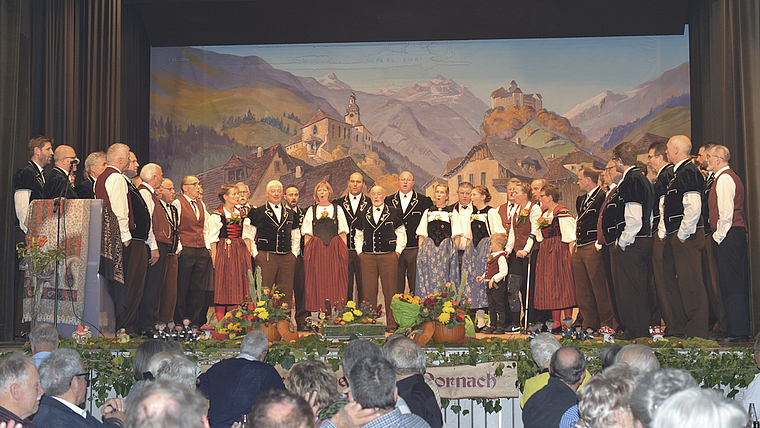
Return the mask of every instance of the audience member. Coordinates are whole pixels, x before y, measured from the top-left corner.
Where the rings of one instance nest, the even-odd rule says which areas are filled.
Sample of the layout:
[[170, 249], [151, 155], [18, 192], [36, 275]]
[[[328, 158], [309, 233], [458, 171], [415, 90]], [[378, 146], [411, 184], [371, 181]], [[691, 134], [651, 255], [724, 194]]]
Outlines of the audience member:
[[653, 428], [740, 428], [748, 426], [749, 419], [747, 414], [736, 401], [726, 398], [720, 391], [709, 389], [691, 388], [679, 392], [665, 401], [657, 411], [652, 424]]
[[109, 427], [122, 428], [125, 417], [125, 408], [124, 401], [119, 398], [108, 399], [100, 409], [103, 419], [103, 424], [80, 407], [84, 402], [86, 397], [90, 373], [84, 371], [81, 359], [78, 352], [72, 349], [59, 349], [54, 351], [41, 363], [39, 371], [41, 384], [45, 394], [40, 401], [39, 410], [34, 417], [34, 422], [37, 427], [44, 428], [92, 428]]
[[[423, 419], [414, 414], [403, 414], [395, 405], [397, 394], [395, 371], [391, 363], [381, 356], [373, 356], [359, 359], [348, 374], [349, 384], [349, 404], [343, 407], [339, 413], [330, 420], [324, 422], [321, 426], [326, 428], [346, 426], [347, 421], [351, 421], [350, 426], [399, 427], [406, 427], [413, 428], [429, 426]], [[357, 423], [357, 419], [363, 422]]]
[[289, 372], [288, 390], [302, 397], [312, 405], [317, 423], [332, 417], [347, 403], [347, 398], [339, 393], [337, 387], [337, 381], [329, 364], [320, 360], [307, 360], [294, 365]]
[[199, 393], [176, 382], [164, 379], [147, 383], [138, 394], [128, 408], [126, 428], [210, 428], [205, 412], [206, 408], [205, 400]]
[[697, 387], [697, 384], [693, 377], [687, 372], [682, 370], [668, 368], [650, 372], [638, 378], [630, 400], [630, 406], [637, 428], [649, 428], [652, 424], [655, 412], [662, 403], [668, 398], [679, 391], [690, 388]]
[[128, 407], [137, 395], [144, 385], [146, 380], [145, 375], [149, 371], [148, 366], [153, 356], [159, 353], [175, 351], [181, 352], [181, 348], [176, 350], [175, 345], [179, 345], [179, 342], [175, 341], [151, 340], [146, 340], [139, 345], [136, 350], [132, 360], [133, 374], [137, 381], [130, 389], [125, 401]]
[[29, 341], [32, 354], [31, 359], [37, 368], [39, 368], [40, 363], [53, 351], [59, 348], [59, 337], [57, 329], [54, 325], [46, 323], [40, 323], [29, 333]]
[[608, 346], [601, 350], [599, 355], [600, 363], [602, 370], [603, 370], [617, 363], [617, 356], [623, 347], [617, 343], [612, 345]]
[[[538, 367], [538, 371], [537, 375], [526, 380], [520, 402], [521, 407], [524, 407], [528, 399], [536, 392], [542, 388], [547, 384], [550, 377], [549, 372], [549, 368], [552, 356], [561, 346], [556, 337], [550, 333], [539, 333], [530, 343], [532, 357], [535, 363]], [[586, 374], [581, 387], [590, 379], [591, 375], [586, 369]]]
[[166, 379], [179, 383], [192, 389], [196, 388], [196, 368], [195, 364], [188, 360], [186, 356], [182, 353], [178, 353], [175, 351], [161, 352], [154, 355], [150, 360], [148, 367], [148, 371], [153, 380]]
[[34, 428], [35, 426], [28, 418], [37, 412], [43, 391], [37, 369], [28, 357], [19, 352], [14, 352], [0, 360], [0, 422], [15, 422], [17, 427]]
[[634, 387], [634, 372], [627, 364], [621, 363], [612, 366], [602, 374], [593, 376], [582, 390], [578, 391], [578, 409], [580, 418], [591, 428], [633, 427], [633, 417], [629, 405], [630, 397]]
[[250, 414], [250, 426], [258, 428], [308, 428], [314, 426], [314, 419], [312, 411], [305, 399], [298, 395], [285, 390], [270, 390], [262, 395], [253, 408]]
[[387, 341], [383, 349], [383, 355], [394, 367], [396, 375], [398, 395], [402, 397], [412, 412], [422, 418], [433, 428], [439, 428], [443, 426], [443, 418], [434, 393], [425, 381], [424, 376], [426, 369], [426, 354], [418, 344], [412, 340], [402, 336]]
[[265, 335], [259, 331], [252, 331], [246, 335], [241, 344], [240, 354], [235, 358], [223, 360], [215, 364], [199, 377], [199, 387], [204, 396], [209, 400], [209, 422], [212, 428], [229, 428], [233, 423], [242, 419], [242, 415], [249, 413], [251, 408], [261, 394], [271, 389], [285, 389], [281, 377], [274, 367], [263, 362], [268, 350], [268, 341]]
[[[737, 401], [742, 402], [745, 408], [749, 408], [750, 403], [754, 403], [756, 408], [760, 407], [760, 373], [757, 373], [750, 384], [735, 397]], [[760, 333], [755, 337], [754, 348], [754, 359], [756, 364], [760, 367]]]
[[647, 346], [638, 344], [630, 344], [623, 347], [617, 355], [617, 362], [627, 363], [629, 365], [634, 369], [636, 375], [641, 375], [658, 370], [661, 368], [660, 364], [651, 348]]
[[578, 400], [576, 392], [586, 376], [586, 362], [583, 353], [575, 347], [562, 347], [552, 355], [549, 369], [550, 377], [547, 385], [531, 396], [526, 402], [522, 413], [524, 426], [528, 428], [533, 427], [539, 428], [554, 427], [564, 428], [573, 424], [579, 419], [578, 410]]

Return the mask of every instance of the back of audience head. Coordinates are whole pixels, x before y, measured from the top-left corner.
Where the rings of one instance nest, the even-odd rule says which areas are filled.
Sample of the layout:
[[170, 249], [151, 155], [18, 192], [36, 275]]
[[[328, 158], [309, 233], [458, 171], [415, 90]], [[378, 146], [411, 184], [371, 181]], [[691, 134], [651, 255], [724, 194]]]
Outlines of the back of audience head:
[[658, 370], [661, 368], [660, 364], [651, 348], [638, 344], [630, 344], [623, 347], [617, 355], [616, 361], [626, 363], [631, 366], [634, 370], [637, 370], [637, 375], [641, 375]]
[[578, 407], [580, 416], [590, 428], [603, 428], [633, 426], [633, 418], [629, 405], [630, 397], [634, 387], [634, 372], [625, 362], [611, 366], [601, 374], [593, 376], [578, 392]]
[[575, 347], [571, 346], [566, 346], [559, 349], [552, 355], [550, 363], [550, 375], [570, 386], [575, 385], [577, 387], [582, 381], [585, 375], [586, 363], [583, 353]]
[[13, 352], [0, 359], [0, 406], [12, 412], [22, 420], [37, 412], [40, 399], [43, 393], [36, 367], [27, 356], [20, 352]]
[[420, 346], [414, 341], [406, 337], [402, 336], [393, 340], [387, 341], [382, 351], [385, 358], [391, 363], [395, 370], [396, 375], [402, 377], [406, 377], [417, 374], [424, 374], [426, 371], [426, 362], [427, 356]]
[[617, 356], [622, 348], [622, 346], [618, 344], [613, 344], [602, 349], [599, 356], [601, 368], [603, 370], [617, 363]]
[[337, 388], [337, 382], [332, 369], [326, 362], [319, 360], [310, 360], [296, 363], [289, 372], [288, 390], [302, 397], [311, 393], [316, 392], [316, 399], [315, 403], [320, 410], [339, 399], [340, 395]]
[[372, 356], [378, 356], [382, 357], [382, 349], [376, 344], [368, 340], [352, 340], [344, 348], [342, 356], [342, 363], [344, 375], [348, 380], [349, 374], [356, 362], [362, 358]]
[[546, 369], [549, 367], [552, 356], [561, 346], [556, 337], [550, 333], [540, 333], [533, 338], [530, 342], [531, 356], [536, 364], [541, 370]]
[[173, 352], [182, 351], [177, 349], [172, 345], [180, 343], [175, 341], [153, 340], [146, 340], [139, 345], [136, 350], [133, 359], [133, 373], [136, 380], [144, 380], [144, 373], [148, 372], [148, 365], [152, 357], [157, 354], [163, 352]]
[[361, 359], [355, 363], [348, 376], [349, 382], [350, 393], [352, 400], [361, 405], [361, 408], [394, 409], [397, 395], [395, 371], [391, 363], [381, 356], [369, 356]]
[[679, 369], [665, 368], [660, 370], [654, 371], [638, 377], [636, 385], [631, 395], [630, 406], [635, 420], [640, 422], [641, 426], [647, 428], [651, 426], [655, 412], [662, 403], [668, 398], [676, 393], [685, 389], [697, 387], [697, 384], [693, 377], [687, 372]]
[[240, 353], [253, 357], [260, 361], [264, 359], [268, 350], [268, 340], [265, 334], [260, 331], [250, 331], [245, 337], [241, 343]]
[[162, 352], [153, 356], [148, 365], [148, 372], [150, 372], [154, 380], [165, 379], [171, 380], [182, 384], [192, 389], [196, 387], [196, 381], [197, 377], [195, 364], [189, 361], [185, 355], [172, 352]]
[[[62, 348], [52, 352], [40, 365], [39, 370], [41, 384], [47, 396], [61, 396], [71, 389], [73, 377], [82, 373], [83, 369], [81, 358], [78, 352], [72, 349]], [[81, 403], [73, 403], [78, 405]]]
[[738, 402], [727, 398], [719, 391], [710, 389], [690, 388], [679, 392], [666, 400], [657, 411], [652, 422], [652, 428], [743, 428], [748, 426], [749, 419], [748, 414]]
[[250, 414], [250, 426], [258, 428], [309, 428], [314, 426], [314, 415], [311, 408], [304, 398], [292, 392], [285, 390], [270, 390], [259, 397], [254, 406]]
[[29, 334], [30, 347], [33, 354], [45, 351], [52, 351], [58, 348], [59, 344], [59, 337], [57, 329], [53, 324], [44, 323], [42, 324], [38, 324]]
[[126, 427], [131, 428], [209, 428], [206, 412], [207, 405], [201, 394], [180, 383], [166, 379], [160, 379], [153, 382], [147, 382], [127, 409], [127, 416]]

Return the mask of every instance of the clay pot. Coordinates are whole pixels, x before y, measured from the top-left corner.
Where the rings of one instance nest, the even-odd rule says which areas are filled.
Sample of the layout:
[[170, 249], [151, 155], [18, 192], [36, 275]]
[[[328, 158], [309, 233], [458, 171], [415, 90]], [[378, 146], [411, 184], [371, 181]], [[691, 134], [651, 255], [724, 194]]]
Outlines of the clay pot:
[[420, 328], [423, 332], [415, 334], [412, 338], [415, 342], [421, 346], [425, 346], [429, 341], [432, 337], [435, 331], [435, 325], [431, 320], [422, 324]]
[[449, 329], [448, 326], [437, 321], [435, 321], [435, 330], [432, 336], [434, 342], [438, 343], [449, 342], [453, 342], [455, 343], [463, 341], [465, 336], [465, 325], [455, 325], [453, 328]]

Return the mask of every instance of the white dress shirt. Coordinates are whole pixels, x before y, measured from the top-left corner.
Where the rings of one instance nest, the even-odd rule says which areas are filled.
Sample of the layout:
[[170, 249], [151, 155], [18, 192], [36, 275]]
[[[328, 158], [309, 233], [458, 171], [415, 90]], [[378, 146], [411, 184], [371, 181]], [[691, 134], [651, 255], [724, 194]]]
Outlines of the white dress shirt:
[[[206, 248], [210, 250], [210, 244], [208, 243], [209, 229], [209, 219], [210, 215], [206, 210], [205, 204], [201, 201], [197, 199], [197, 209], [206, 211], [204, 219], [203, 231], [203, 235]], [[181, 222], [181, 218], [182, 208], [178, 197], [178, 199], [173, 200], [172, 205], [177, 209], [178, 223], [178, 227]], [[192, 204], [192, 199], [185, 194], [179, 197], [183, 197]], [[200, 215], [200, 210], [196, 213], [196, 219], [198, 219]], [[180, 247], [177, 249], [179, 253], [181, 246], [181, 237], [180, 240]]]
[[[291, 251], [297, 258], [300, 253], [300, 247], [301, 233], [299, 227], [293, 227], [291, 231]], [[277, 221], [281, 221], [282, 209], [284, 208], [282, 201], [279, 205], [274, 205], [269, 202], [266, 202], [275, 214]], [[258, 255], [258, 251], [255, 238], [251, 243], [251, 253], [254, 258]], [[256, 236], [257, 227], [252, 225], [251, 226], [251, 236]]]
[[516, 241], [516, 237], [514, 233], [514, 218], [511, 218], [512, 224], [508, 238], [508, 242], [505, 251], [509, 254], [512, 250], [518, 251], [523, 250], [529, 253], [532, 249], [535, 239], [539, 235], [538, 220], [541, 215], [541, 207], [537, 204], [533, 204], [530, 210], [529, 216], [527, 221], [529, 221], [531, 226], [530, 233], [534, 238], [528, 238], [523, 249], [513, 249]]
[[[396, 236], [396, 244], [395, 253], [401, 254], [406, 246], [407, 240], [405, 227], [402, 223], [394, 232]], [[363, 230], [357, 230], [355, 234], [354, 242], [357, 254], [361, 254], [363, 250], [364, 238]], [[377, 224], [385, 206], [384, 204], [378, 207], [373, 206], [371, 209], [372, 211], [374, 222]]]
[[[692, 191], [684, 194], [682, 198], [683, 210], [683, 215], [677, 235], [680, 240], [684, 241], [696, 232], [696, 227], [701, 215], [701, 196], [700, 192]], [[660, 200], [660, 206], [661, 220], [658, 227], [658, 235], [660, 239], [664, 239], [666, 234], [664, 206], [664, 196]], [[680, 165], [687, 161], [691, 161], [689, 157], [674, 165], [674, 171], [676, 171]]]
[[126, 242], [132, 239], [129, 227], [129, 222], [128, 187], [125, 178], [117, 168], [109, 164], [105, 169], [113, 169], [114, 173], [108, 176], [104, 183], [105, 188], [109, 198], [112, 211], [117, 219], [119, 226], [122, 242]]
[[149, 212], [150, 217], [149, 230], [147, 239], [145, 242], [151, 250], [157, 250], [158, 248], [157, 242], [154, 235], [152, 218], [155, 208], [155, 204], [153, 200], [152, 196], [155, 191], [152, 186], [145, 182], [142, 183], [149, 189], [138, 189], [138, 191], [145, 202]]
[[736, 184], [733, 179], [729, 174], [723, 173], [730, 168], [726, 166], [717, 171], [715, 175], [715, 190], [717, 199], [718, 211], [717, 229], [712, 234], [712, 238], [716, 243], [720, 244], [726, 236], [732, 225], [734, 210], [734, 201], [736, 189]]
[[[641, 229], [643, 225], [643, 210], [641, 204], [637, 202], [626, 202], [624, 211], [625, 221], [625, 227], [618, 240], [618, 244], [622, 249], [634, 243], [636, 235]], [[635, 167], [632, 166], [625, 170], [620, 180], [621, 184], [631, 170]]]

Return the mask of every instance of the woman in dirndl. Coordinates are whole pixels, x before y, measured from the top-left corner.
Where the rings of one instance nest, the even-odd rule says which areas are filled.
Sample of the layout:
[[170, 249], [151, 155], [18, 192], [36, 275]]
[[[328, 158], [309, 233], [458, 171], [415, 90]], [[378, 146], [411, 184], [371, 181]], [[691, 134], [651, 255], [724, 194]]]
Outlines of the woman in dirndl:
[[251, 252], [250, 247], [252, 238], [250, 220], [238, 211], [239, 198], [238, 189], [234, 184], [226, 184], [221, 186], [218, 196], [222, 203], [211, 215], [208, 221], [209, 225], [209, 234], [206, 241], [210, 243], [210, 251], [214, 269], [214, 302], [217, 319], [221, 320], [225, 313], [241, 304], [249, 295], [249, 286], [248, 271], [252, 269], [250, 256]]
[[331, 303], [345, 299], [347, 294], [348, 270], [348, 250], [346, 242], [349, 230], [343, 210], [335, 204], [331, 203], [333, 196], [332, 186], [327, 181], [322, 181], [315, 186], [313, 196], [316, 204], [309, 207], [303, 219], [301, 232], [304, 237], [305, 304], [304, 309], [313, 312], [325, 310], [325, 300], [329, 300]]
[[449, 195], [448, 184], [440, 183], [434, 187], [434, 200], [435, 206], [427, 209], [423, 213], [420, 223], [416, 231], [419, 249], [417, 257], [417, 287], [416, 294], [424, 299], [428, 294], [438, 292], [441, 283], [452, 282], [459, 286], [458, 246], [461, 235], [458, 223], [454, 218], [457, 214], [453, 212], [453, 206], [447, 206]]
[[542, 215], [539, 219], [540, 232], [537, 237], [540, 243], [536, 272], [536, 282], [534, 306], [539, 310], [552, 310], [552, 316], [557, 326], [561, 328], [563, 318], [572, 317], [572, 308], [577, 306], [571, 256], [574, 248], [576, 236], [576, 220], [565, 206], [561, 205], [556, 202], [559, 198], [559, 187], [548, 183], [539, 192], [539, 201], [542, 207]]
[[[464, 293], [470, 298], [473, 311], [487, 308], [487, 283], [476, 281], [476, 277], [485, 271], [488, 258], [491, 252], [490, 237], [491, 233], [506, 233], [497, 210], [487, 204], [492, 199], [487, 187], [479, 185], [472, 188], [471, 199], [473, 208], [468, 229], [464, 231], [464, 235], [462, 239], [466, 239], [467, 245], [463, 254], [461, 270], [462, 275], [467, 274], [467, 281]], [[485, 324], [484, 319], [478, 316], [476, 327], [481, 329]]]

